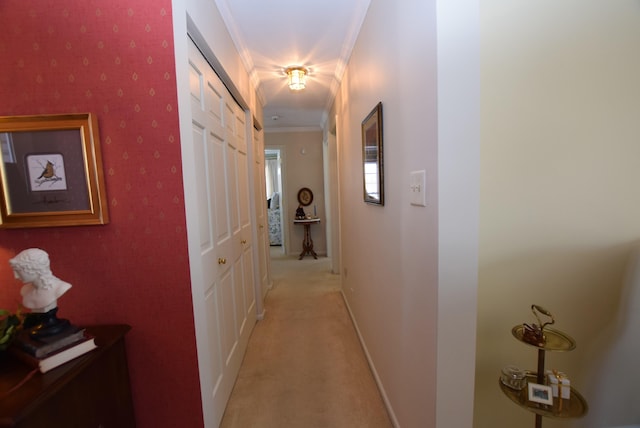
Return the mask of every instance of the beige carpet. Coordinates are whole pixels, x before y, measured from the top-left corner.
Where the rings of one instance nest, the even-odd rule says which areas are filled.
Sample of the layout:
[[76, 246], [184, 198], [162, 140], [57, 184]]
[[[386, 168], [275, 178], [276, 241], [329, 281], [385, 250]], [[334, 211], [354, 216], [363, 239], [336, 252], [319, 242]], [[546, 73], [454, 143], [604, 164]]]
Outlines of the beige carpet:
[[264, 320], [258, 322], [250, 339], [244, 361], [221, 424], [221, 428], [391, 428], [391, 424], [339, 290], [339, 276], [330, 274], [328, 260], [321, 257], [317, 260], [307, 257], [300, 261], [295, 257], [288, 258], [277, 254], [279, 250], [272, 248], [272, 274], [274, 285], [265, 302], [266, 315]]

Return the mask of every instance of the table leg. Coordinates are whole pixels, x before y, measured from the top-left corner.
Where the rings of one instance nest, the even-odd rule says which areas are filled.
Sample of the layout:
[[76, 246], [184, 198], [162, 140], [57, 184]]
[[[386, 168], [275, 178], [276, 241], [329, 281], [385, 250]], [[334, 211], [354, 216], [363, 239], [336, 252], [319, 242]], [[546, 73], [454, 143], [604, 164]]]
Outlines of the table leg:
[[317, 259], [317, 255], [313, 249], [313, 241], [311, 237], [310, 230], [310, 224], [304, 224], [304, 237], [302, 243], [303, 249], [299, 256], [299, 260], [302, 260], [304, 256], [308, 254], [313, 255], [314, 259]]

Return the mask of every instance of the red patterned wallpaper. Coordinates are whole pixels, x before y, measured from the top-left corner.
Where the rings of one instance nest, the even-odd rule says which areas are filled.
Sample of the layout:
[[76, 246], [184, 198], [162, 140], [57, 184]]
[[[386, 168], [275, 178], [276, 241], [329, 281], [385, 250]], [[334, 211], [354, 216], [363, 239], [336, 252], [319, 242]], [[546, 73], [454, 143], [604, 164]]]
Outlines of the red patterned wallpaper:
[[134, 327], [127, 337], [129, 361], [138, 427], [195, 427], [203, 425], [201, 411], [185, 228], [170, 0], [114, 0], [107, 2], [95, 0], [2, 0], [0, 7], [0, 116], [92, 112], [98, 116], [111, 223], [105, 226], [10, 230], [0, 230], [0, 307], [13, 309], [19, 301], [20, 283], [14, 278], [6, 260], [23, 249], [37, 246], [49, 252], [54, 273], [74, 286], [59, 302], [59, 315], [79, 324], [127, 323]]

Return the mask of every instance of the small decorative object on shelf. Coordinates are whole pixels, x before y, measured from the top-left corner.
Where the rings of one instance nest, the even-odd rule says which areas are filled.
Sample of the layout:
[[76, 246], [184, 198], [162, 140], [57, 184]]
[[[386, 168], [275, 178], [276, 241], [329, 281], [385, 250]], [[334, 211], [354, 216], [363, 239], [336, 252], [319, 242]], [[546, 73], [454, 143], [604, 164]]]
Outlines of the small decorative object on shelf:
[[517, 390], [521, 390], [525, 388], [527, 384], [526, 379], [526, 373], [522, 370], [515, 366], [510, 365], [503, 368], [502, 371], [501, 382], [506, 386], [512, 389]]
[[[512, 335], [521, 342], [532, 346], [538, 349], [538, 362], [537, 371], [521, 370], [513, 366], [507, 366], [502, 371], [499, 384], [502, 391], [512, 402], [529, 411], [535, 413], [535, 428], [542, 428], [542, 417], [561, 418], [578, 418], [584, 416], [589, 409], [586, 401], [576, 389], [572, 388], [567, 375], [555, 369], [551, 370], [545, 370], [545, 352], [550, 351], [560, 352], [574, 350], [576, 346], [575, 341], [565, 333], [548, 327], [556, 322], [553, 315], [543, 307], [533, 304], [531, 309], [538, 323], [530, 324], [523, 323], [512, 328]], [[550, 320], [543, 323], [540, 318], [541, 314], [547, 316]], [[524, 376], [521, 381], [520, 375]]]
[[[570, 399], [570, 380], [565, 373], [559, 371], [555, 369], [551, 370], [547, 370], [546, 373], [548, 382], [552, 389], [553, 397], [559, 397], [559, 396], [563, 399]], [[560, 384], [561, 394], [559, 394], [558, 387]]]
[[[532, 311], [538, 322], [539, 323], [530, 325], [526, 323], [523, 323], [523, 340], [533, 345], [540, 346], [544, 346], [546, 339], [544, 333], [544, 329], [547, 325], [551, 325], [555, 323], [555, 321], [551, 313], [545, 309], [537, 305], [532, 305]], [[541, 322], [539, 314], [543, 314], [549, 317], [550, 321], [543, 323]]]
[[306, 214], [302, 206], [299, 206], [296, 210], [295, 218], [298, 220], [307, 218], [306, 217]]
[[0, 351], [6, 350], [11, 344], [13, 339], [20, 328], [22, 321], [22, 316], [20, 312], [12, 313], [4, 309], [0, 309]]
[[[32, 350], [24, 347], [12, 346], [9, 351], [18, 359], [32, 368], [38, 369], [41, 373], [45, 373], [87, 353], [97, 348], [93, 336], [87, 334], [84, 328], [79, 330], [80, 335], [68, 344], [57, 347], [52, 351], [43, 353], [39, 353], [39, 348]], [[38, 352], [38, 356], [33, 354]]]
[[528, 383], [528, 397], [529, 401], [546, 405], [553, 405], [552, 389], [545, 385], [533, 383]]
[[72, 285], [54, 276], [50, 268], [50, 261], [48, 253], [38, 248], [30, 248], [22, 251], [9, 261], [10, 265], [14, 272], [16, 278], [20, 279], [24, 284], [20, 292], [22, 296], [22, 305], [32, 311], [26, 315], [23, 327], [29, 329], [32, 337], [44, 337], [58, 334], [70, 327], [69, 320], [57, 319], [57, 300], [72, 287]]
[[[72, 285], [54, 276], [51, 270], [49, 256], [45, 251], [37, 248], [30, 248], [21, 252], [8, 261], [16, 277], [24, 283], [20, 291], [23, 307], [31, 311], [25, 314], [24, 319], [8, 339], [11, 343], [10, 352], [19, 359], [44, 373], [84, 354], [96, 348], [93, 338], [86, 334], [85, 330], [74, 325], [69, 320], [57, 318], [58, 306], [56, 301], [72, 288]], [[9, 316], [7, 323], [16, 323]]]

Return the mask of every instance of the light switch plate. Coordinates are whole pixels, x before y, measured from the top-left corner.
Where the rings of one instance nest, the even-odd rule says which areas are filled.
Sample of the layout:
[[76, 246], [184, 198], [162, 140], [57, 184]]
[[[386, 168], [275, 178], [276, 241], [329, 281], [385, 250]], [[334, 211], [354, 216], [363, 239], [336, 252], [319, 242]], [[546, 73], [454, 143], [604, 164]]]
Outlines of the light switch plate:
[[410, 204], [416, 206], [426, 206], [426, 170], [421, 170], [419, 171], [412, 171], [410, 177]]

